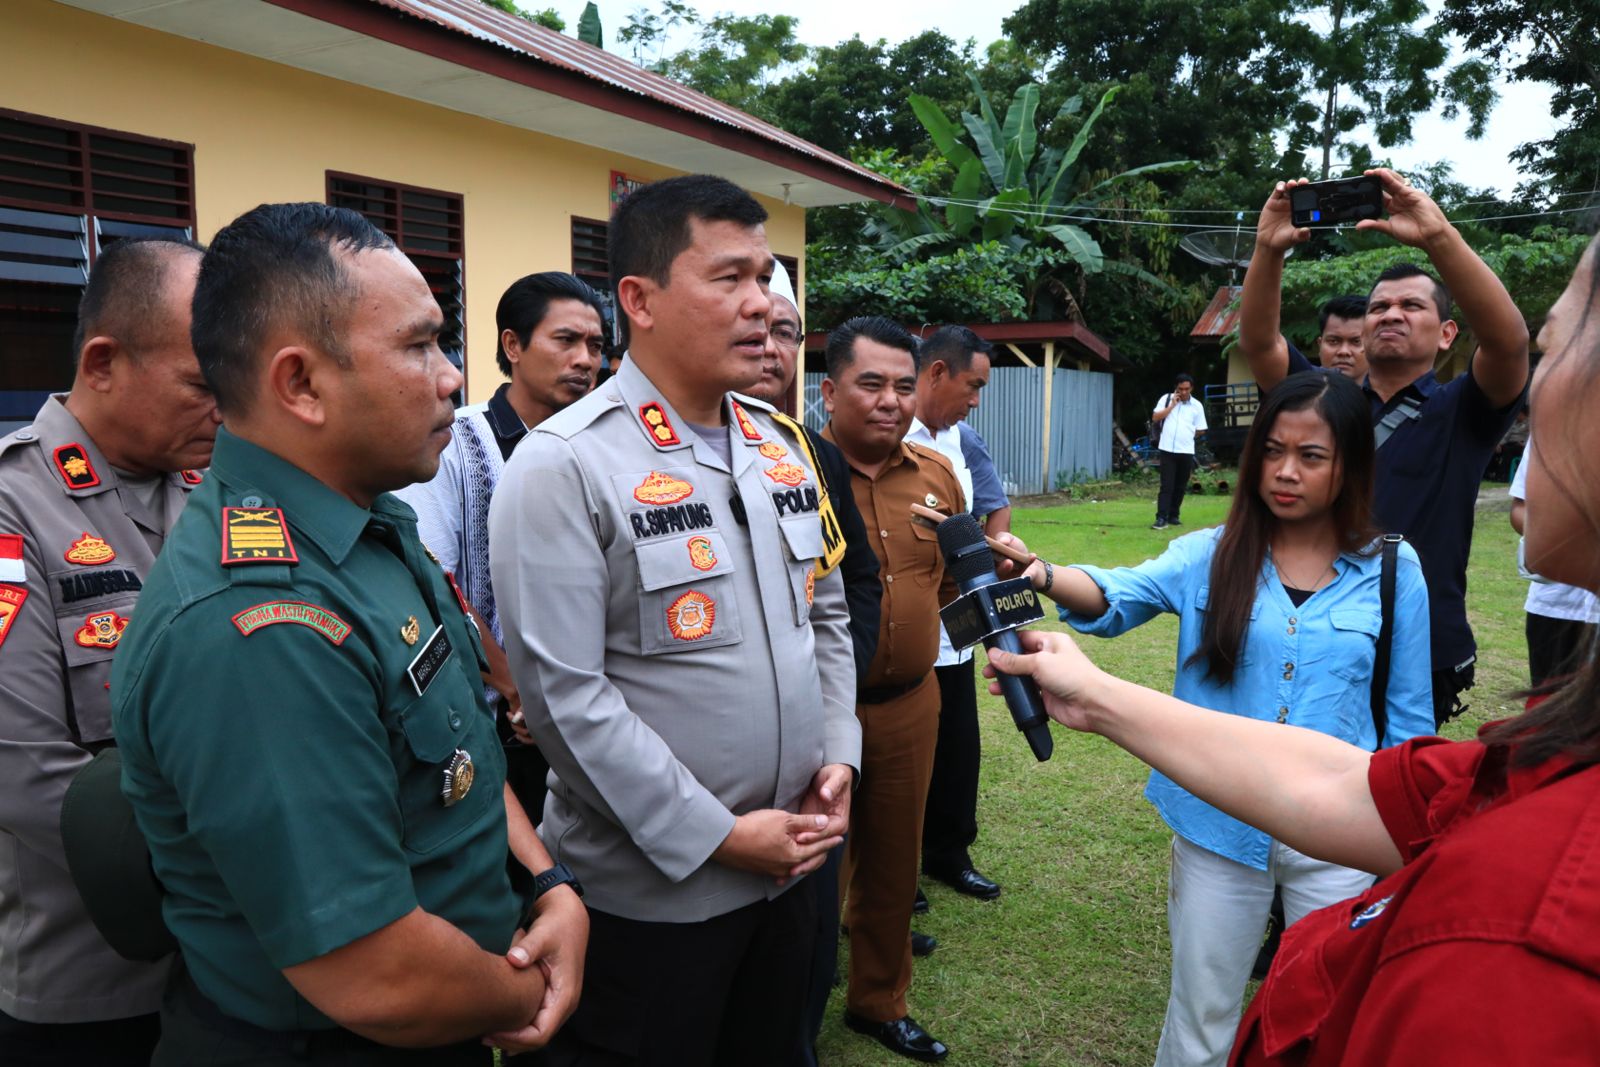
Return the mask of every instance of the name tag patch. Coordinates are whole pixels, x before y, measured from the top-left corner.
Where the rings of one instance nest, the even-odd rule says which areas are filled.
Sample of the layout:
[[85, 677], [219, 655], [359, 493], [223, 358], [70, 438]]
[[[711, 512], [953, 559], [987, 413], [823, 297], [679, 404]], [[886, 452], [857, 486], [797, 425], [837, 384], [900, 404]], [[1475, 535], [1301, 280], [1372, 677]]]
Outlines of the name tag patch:
[[333, 612], [313, 604], [295, 601], [271, 601], [253, 606], [233, 616], [232, 621], [241, 634], [247, 637], [263, 627], [276, 624], [289, 623], [305, 626], [322, 634], [335, 645], [340, 645], [350, 633], [350, 626]]
[[79, 572], [62, 576], [59, 580], [62, 603], [69, 603], [117, 593], [139, 591], [142, 587], [142, 582], [137, 574], [131, 570], [120, 569], [104, 572]]
[[636, 540], [670, 534], [711, 528], [714, 524], [713, 513], [706, 503], [669, 505], [646, 511], [631, 512], [628, 516], [633, 535]]
[[802, 489], [792, 489], [772, 492], [771, 496], [777, 509], [778, 515], [807, 513], [817, 511], [821, 503], [816, 486], [809, 486]]
[[292, 564], [299, 562], [282, 509], [274, 507], [230, 507], [222, 508], [222, 565], [255, 564]]
[[423, 695], [445, 665], [454, 651], [447, 633], [442, 626], [438, 626], [429, 637], [419, 653], [407, 668], [407, 674], [417, 696]]

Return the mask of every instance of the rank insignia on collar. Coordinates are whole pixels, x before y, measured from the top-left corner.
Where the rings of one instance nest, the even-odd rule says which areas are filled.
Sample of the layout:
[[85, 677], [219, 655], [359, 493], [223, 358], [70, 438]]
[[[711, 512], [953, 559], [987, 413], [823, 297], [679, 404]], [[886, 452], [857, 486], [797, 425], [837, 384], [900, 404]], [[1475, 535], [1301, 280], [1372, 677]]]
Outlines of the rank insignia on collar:
[[101, 481], [91, 462], [85, 449], [76, 442], [55, 448], [53, 455], [54, 461], [63, 480], [70, 489], [85, 489], [98, 486]]
[[81, 537], [66, 550], [63, 557], [67, 562], [87, 566], [94, 566], [108, 563], [116, 559], [116, 551], [104, 540], [84, 531]]
[[119, 642], [129, 620], [114, 611], [107, 611], [88, 616], [84, 624], [74, 635], [75, 642], [80, 646], [88, 648], [114, 648]]
[[203, 474], [199, 471], [191, 469], [184, 469], [179, 472], [180, 477], [185, 484], [192, 486], [200, 485], [203, 480]]
[[275, 507], [245, 507], [225, 506], [222, 510], [222, 566], [244, 564], [295, 564], [298, 560], [282, 510]]
[[688, 498], [694, 491], [694, 487], [689, 483], [659, 471], [652, 471], [633, 492], [633, 497], [641, 503], [659, 506], [669, 505]]
[[715, 567], [718, 561], [711, 540], [703, 536], [691, 537], [687, 544], [691, 564], [696, 570], [707, 571]]
[[3, 646], [15, 619], [27, 598], [28, 590], [10, 585], [0, 585], [0, 646]]
[[308, 627], [320, 633], [335, 645], [341, 645], [351, 631], [350, 626], [336, 614], [319, 606], [299, 601], [270, 601], [245, 609], [232, 617], [232, 621], [241, 634], [247, 637], [264, 626], [291, 623]]
[[443, 772], [443, 787], [441, 791], [441, 798], [445, 807], [453, 806], [465, 798], [472, 787], [475, 777], [475, 766], [469, 753], [463, 749], [457, 748]]
[[759, 454], [765, 458], [774, 461], [780, 460], [787, 456], [788, 450], [776, 442], [764, 442], [758, 449]]
[[414, 615], [408, 617], [407, 622], [400, 627], [400, 635], [408, 646], [414, 646], [420, 638], [420, 624]]
[[694, 641], [709, 635], [713, 630], [716, 613], [715, 602], [708, 596], [692, 589], [676, 598], [666, 610], [668, 628], [674, 638], [681, 641]]
[[762, 441], [763, 437], [743, 408], [736, 402], [730, 402], [731, 409], [741, 432], [747, 440], [756, 441]]
[[775, 483], [794, 488], [805, 482], [807, 476], [804, 468], [788, 463], [779, 463], [762, 472]]
[[662, 405], [656, 402], [650, 402], [639, 406], [639, 416], [652, 440], [659, 446], [679, 445], [681, 441], [671, 424]]

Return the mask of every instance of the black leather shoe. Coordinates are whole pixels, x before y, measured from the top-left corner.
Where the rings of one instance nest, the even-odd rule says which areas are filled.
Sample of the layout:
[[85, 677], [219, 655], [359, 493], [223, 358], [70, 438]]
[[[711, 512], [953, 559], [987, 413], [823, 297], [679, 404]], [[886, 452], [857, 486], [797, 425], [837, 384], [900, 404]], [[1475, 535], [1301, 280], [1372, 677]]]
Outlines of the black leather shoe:
[[969, 866], [955, 871], [928, 871], [929, 875], [958, 892], [982, 900], [994, 900], [1001, 894], [1001, 886], [984, 876], [973, 867]]
[[906, 1057], [926, 1062], [942, 1061], [948, 1054], [948, 1048], [928, 1033], [908, 1015], [888, 1022], [879, 1022], [861, 1017], [847, 1011], [844, 1016], [846, 1026], [857, 1032], [874, 1038], [891, 1051]]
[[926, 914], [930, 909], [930, 904], [920, 887], [916, 891], [913, 907], [913, 914]]
[[929, 956], [937, 949], [938, 942], [933, 936], [911, 931], [911, 937], [912, 953], [914, 957], [920, 958]]

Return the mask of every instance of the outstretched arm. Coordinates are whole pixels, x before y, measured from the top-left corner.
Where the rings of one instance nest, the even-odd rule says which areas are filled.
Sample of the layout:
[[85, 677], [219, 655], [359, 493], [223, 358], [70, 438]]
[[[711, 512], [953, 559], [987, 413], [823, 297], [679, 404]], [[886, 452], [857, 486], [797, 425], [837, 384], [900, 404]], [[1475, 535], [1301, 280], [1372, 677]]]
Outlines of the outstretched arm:
[[1401, 857], [1376, 810], [1367, 777], [1371, 753], [1316, 731], [1203, 709], [1105, 674], [1089, 662], [1066, 634], [1023, 631], [1019, 635], [1028, 654], [1017, 656], [991, 649], [985, 675], [993, 679], [996, 670], [1031, 676], [1040, 687], [1048, 715], [1065, 726], [1103, 735], [1203, 800], [1311, 856], [1384, 875], [1401, 867]]
[[1501, 409], [1515, 400], [1522, 392], [1529, 374], [1529, 335], [1524, 319], [1499, 278], [1470, 247], [1433, 200], [1388, 168], [1379, 168], [1365, 172], [1378, 177], [1383, 186], [1386, 218], [1362, 220], [1357, 228], [1382, 231], [1402, 243], [1424, 251], [1454, 298], [1479, 345], [1470, 368], [1475, 380], [1493, 406]]

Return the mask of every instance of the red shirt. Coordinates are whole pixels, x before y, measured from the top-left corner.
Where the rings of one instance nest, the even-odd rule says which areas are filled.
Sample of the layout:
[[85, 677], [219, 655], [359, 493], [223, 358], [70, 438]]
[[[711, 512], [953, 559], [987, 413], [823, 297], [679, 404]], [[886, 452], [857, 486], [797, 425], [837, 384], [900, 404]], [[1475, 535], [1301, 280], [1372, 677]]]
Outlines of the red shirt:
[[1244, 1019], [1230, 1061], [1234, 1065], [1592, 1064], [1600, 1061], [1600, 766], [1575, 769], [1563, 758], [1531, 770], [1507, 770], [1504, 751], [1429, 736], [1375, 754], [1368, 774], [1373, 800], [1406, 865], [1360, 896], [1314, 913], [1286, 931], [1274, 967]]

